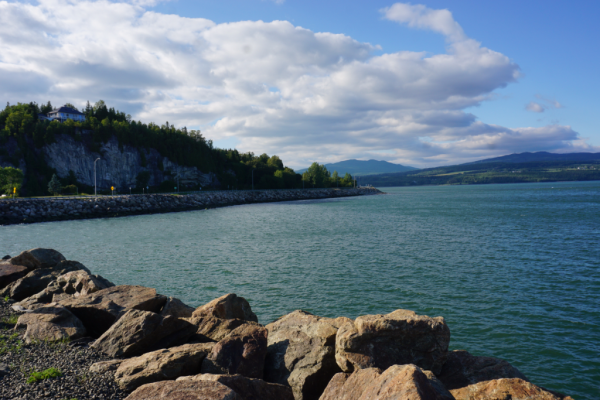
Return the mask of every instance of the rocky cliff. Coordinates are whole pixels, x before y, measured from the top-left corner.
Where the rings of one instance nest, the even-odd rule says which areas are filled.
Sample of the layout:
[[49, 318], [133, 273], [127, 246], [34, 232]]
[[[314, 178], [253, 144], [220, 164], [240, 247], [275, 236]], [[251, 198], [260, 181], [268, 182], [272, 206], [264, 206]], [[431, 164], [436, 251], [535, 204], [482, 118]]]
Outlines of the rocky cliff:
[[114, 137], [102, 146], [99, 153], [90, 152], [83, 141], [78, 141], [67, 135], [57, 135], [56, 142], [44, 147], [43, 151], [47, 164], [56, 170], [59, 177], [66, 177], [72, 169], [79, 183], [94, 187], [94, 161], [99, 158], [96, 164], [97, 188], [107, 189], [114, 186], [123, 191], [136, 186], [136, 177], [141, 173], [147, 171], [150, 175], [148, 185], [156, 186], [167, 180], [176, 180], [178, 176], [181, 187], [192, 186], [206, 186], [215, 180], [213, 174], [201, 172], [195, 167], [184, 167], [172, 162], [167, 157], [162, 157], [156, 149], [140, 150], [130, 146], [120, 146]]
[[[85, 134], [77, 136], [78, 140], [69, 135], [58, 134], [55, 142], [38, 149], [31, 146], [36, 158], [43, 158], [48, 166], [55, 169], [57, 174], [61, 178], [66, 178], [72, 170], [79, 184], [94, 186], [94, 161], [99, 158], [96, 164], [96, 177], [98, 189], [108, 189], [113, 185], [119, 192], [129, 192], [129, 187], [136, 188], [136, 179], [140, 173], [148, 172], [148, 186], [157, 186], [166, 181], [179, 181], [179, 185], [183, 188], [197, 188], [218, 183], [214, 173], [200, 171], [195, 167], [188, 167], [179, 165], [164, 157], [155, 149], [140, 149], [126, 145], [119, 146], [117, 139], [113, 136], [109, 141], [103, 144], [98, 152], [91, 151]], [[0, 147], [0, 167], [15, 166], [23, 171], [27, 176], [27, 164], [13, 137], [8, 142]]]

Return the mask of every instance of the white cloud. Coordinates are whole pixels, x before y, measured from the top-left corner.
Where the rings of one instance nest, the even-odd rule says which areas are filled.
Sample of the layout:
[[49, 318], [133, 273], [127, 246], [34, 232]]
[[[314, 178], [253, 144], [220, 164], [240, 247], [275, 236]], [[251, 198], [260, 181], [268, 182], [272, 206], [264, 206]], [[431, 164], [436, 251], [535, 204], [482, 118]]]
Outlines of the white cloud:
[[526, 110], [538, 113], [541, 113], [545, 111], [545, 107], [542, 105], [538, 103], [532, 101], [525, 106]]
[[557, 109], [564, 108], [564, 105], [563, 105], [554, 99], [552, 98], [543, 96], [539, 94], [538, 93], [535, 97], [545, 102], [549, 107]]
[[143, 121], [200, 127], [207, 138], [238, 143], [238, 150], [280, 155], [287, 165], [302, 167], [315, 160], [329, 162], [352, 158], [372, 158], [373, 153], [392, 161], [421, 166], [460, 162], [517, 151], [560, 150], [574, 146], [581, 150], [587, 146], [570, 127], [510, 128], [486, 124], [463, 110], [491, 99], [494, 91], [518, 80], [519, 66], [503, 55], [468, 39], [449, 11], [397, 4], [384, 11], [387, 19], [442, 33], [448, 39], [448, 52], [434, 55], [409, 51], [374, 55], [378, 47], [341, 34], [313, 32], [284, 21], [248, 21], [217, 24], [209, 20], [166, 15], [146, 10], [139, 2], [42, 0], [35, 4], [0, 1], [0, 101], [31, 101], [80, 104], [101, 99]]

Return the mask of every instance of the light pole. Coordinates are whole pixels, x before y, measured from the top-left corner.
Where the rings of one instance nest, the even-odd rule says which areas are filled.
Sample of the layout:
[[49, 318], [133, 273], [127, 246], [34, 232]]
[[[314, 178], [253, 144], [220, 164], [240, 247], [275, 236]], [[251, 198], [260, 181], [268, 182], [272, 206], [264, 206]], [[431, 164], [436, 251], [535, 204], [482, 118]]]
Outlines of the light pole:
[[97, 191], [96, 174], [96, 162], [101, 159], [99, 158], [97, 158], [94, 162], [94, 175], [95, 197], [97, 197]]
[[252, 190], [254, 190], [253, 180], [253, 176], [254, 168], [252, 170]]
[[130, 196], [132, 193], [132, 188], [130, 186]]

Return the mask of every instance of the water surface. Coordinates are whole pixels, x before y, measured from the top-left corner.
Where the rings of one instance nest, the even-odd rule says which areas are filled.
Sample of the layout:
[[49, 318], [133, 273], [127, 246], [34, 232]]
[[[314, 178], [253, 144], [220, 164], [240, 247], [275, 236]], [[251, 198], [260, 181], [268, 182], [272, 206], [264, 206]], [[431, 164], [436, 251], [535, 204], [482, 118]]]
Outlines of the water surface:
[[509, 360], [538, 385], [569, 393], [577, 399], [600, 399], [600, 182], [396, 188], [385, 188], [387, 195], [327, 200], [261, 204], [179, 213], [0, 227], [0, 253], [13, 255], [33, 247], [52, 247], [117, 284], [135, 284], [156, 287], [160, 293], [175, 296], [195, 307], [231, 291], [247, 298], [263, 324], [298, 308], [329, 317], [387, 313], [401, 307], [432, 316], [444, 316], [452, 332], [451, 349], [465, 349], [476, 355], [495, 356]]

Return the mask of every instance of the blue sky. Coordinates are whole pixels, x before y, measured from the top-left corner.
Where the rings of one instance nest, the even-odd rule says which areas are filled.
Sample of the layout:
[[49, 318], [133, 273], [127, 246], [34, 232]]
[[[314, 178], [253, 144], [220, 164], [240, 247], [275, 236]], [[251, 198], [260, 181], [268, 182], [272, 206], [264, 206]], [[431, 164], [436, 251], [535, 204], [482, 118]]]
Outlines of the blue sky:
[[70, 102], [77, 104], [100, 99], [146, 122], [165, 122], [200, 129], [219, 146], [280, 155], [286, 164], [299, 169], [313, 161], [333, 162], [351, 158], [380, 159], [421, 167], [450, 164], [524, 151], [600, 151], [600, 134], [595, 118], [600, 81], [595, 73], [600, 60], [597, 49], [598, 30], [595, 19], [600, 13], [600, 2], [499, 1], [426, 1], [407, 3], [388, 1], [295, 1], [245, 0], [197, 1], [177, 0], [85, 1], [45, 0], [25, 2], [0, 0], [0, 76], [0, 101]]

